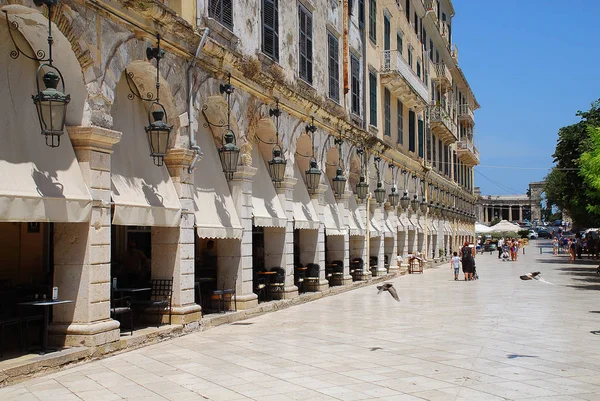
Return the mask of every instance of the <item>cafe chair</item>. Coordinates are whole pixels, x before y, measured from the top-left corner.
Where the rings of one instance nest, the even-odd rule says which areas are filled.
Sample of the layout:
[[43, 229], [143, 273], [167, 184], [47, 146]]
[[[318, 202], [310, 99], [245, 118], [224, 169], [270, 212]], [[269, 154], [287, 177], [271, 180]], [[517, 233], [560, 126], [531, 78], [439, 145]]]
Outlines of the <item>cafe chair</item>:
[[304, 292], [304, 284], [306, 273], [306, 271], [302, 268], [304, 268], [301, 264], [296, 266], [295, 271], [295, 283], [298, 289], [299, 294]]
[[210, 298], [211, 304], [211, 310], [215, 310], [212, 308], [212, 304], [215, 300], [216, 301], [218, 306], [218, 313], [221, 313], [221, 306], [223, 306], [223, 312], [225, 312], [224, 299], [224, 281], [222, 284], [222, 289], [217, 289], [212, 291], [211, 294]]
[[129, 315], [129, 322], [131, 333], [133, 336], [134, 326], [133, 315], [133, 311], [131, 306], [132, 300], [130, 296], [126, 296], [119, 298], [113, 298], [111, 302], [110, 313], [112, 318], [119, 321], [122, 324], [121, 320], [118, 319], [118, 316], [125, 315]]
[[358, 281], [363, 272], [364, 266], [364, 262], [362, 258], [353, 258], [350, 264], [350, 272], [353, 278], [353, 281]]
[[[258, 301], [260, 304], [261, 300], [261, 298], [263, 302], [265, 301], [266, 291], [266, 280], [264, 277], [256, 276], [255, 279], [256, 286], [255, 286], [254, 291], [257, 295], [258, 297]], [[261, 297], [262, 294], [262, 298]]]
[[269, 284], [269, 290], [271, 294], [277, 293], [281, 294], [281, 299], [285, 299], [285, 270], [280, 267], [275, 267], [270, 270], [277, 273], [271, 280]]
[[231, 306], [231, 302], [233, 299], [234, 307], [234, 311], [238, 312], [237, 311], [236, 287], [237, 281], [237, 275], [234, 275], [233, 280], [233, 287], [231, 288], [225, 288], [225, 286], [223, 283], [223, 301], [224, 303], [227, 298], [229, 302], [230, 307]]
[[150, 279], [151, 293], [149, 300], [133, 300], [132, 304], [146, 310], [153, 309], [155, 310], [157, 317], [157, 327], [159, 327], [162, 319], [161, 311], [168, 309], [169, 317], [169, 325], [171, 324], [172, 318], [172, 297], [173, 279]]
[[307, 291], [315, 292], [318, 290], [320, 266], [315, 263], [309, 263], [306, 265], [307, 269], [307, 273], [305, 279], [305, 286]]
[[343, 261], [339, 260], [336, 260], [332, 262], [333, 267], [332, 278], [331, 283], [332, 281], [332, 285], [343, 285], [344, 267]]

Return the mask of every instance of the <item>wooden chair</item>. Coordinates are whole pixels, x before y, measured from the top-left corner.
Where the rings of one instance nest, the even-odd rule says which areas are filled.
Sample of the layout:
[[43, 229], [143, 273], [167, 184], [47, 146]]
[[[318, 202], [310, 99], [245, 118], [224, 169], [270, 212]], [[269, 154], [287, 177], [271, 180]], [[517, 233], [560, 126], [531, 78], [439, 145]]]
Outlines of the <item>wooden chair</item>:
[[111, 318], [118, 320], [122, 325], [122, 322], [116, 317], [123, 315], [129, 315], [129, 320], [131, 335], [133, 335], [134, 327], [133, 313], [132, 304], [132, 299], [128, 296], [117, 298], [111, 297], [111, 305], [110, 310]]
[[280, 267], [275, 267], [270, 270], [278, 273], [269, 281], [269, 291], [271, 294], [276, 293], [282, 294], [282, 299], [285, 299], [285, 270]]

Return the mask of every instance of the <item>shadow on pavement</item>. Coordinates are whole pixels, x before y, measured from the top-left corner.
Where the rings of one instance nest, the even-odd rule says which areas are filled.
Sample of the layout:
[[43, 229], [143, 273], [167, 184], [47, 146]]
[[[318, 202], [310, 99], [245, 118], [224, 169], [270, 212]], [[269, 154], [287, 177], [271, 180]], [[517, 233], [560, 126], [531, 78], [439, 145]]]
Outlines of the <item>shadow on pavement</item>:
[[538, 356], [525, 355], [521, 354], [508, 354], [507, 357], [508, 359], [525, 358], [538, 358]]

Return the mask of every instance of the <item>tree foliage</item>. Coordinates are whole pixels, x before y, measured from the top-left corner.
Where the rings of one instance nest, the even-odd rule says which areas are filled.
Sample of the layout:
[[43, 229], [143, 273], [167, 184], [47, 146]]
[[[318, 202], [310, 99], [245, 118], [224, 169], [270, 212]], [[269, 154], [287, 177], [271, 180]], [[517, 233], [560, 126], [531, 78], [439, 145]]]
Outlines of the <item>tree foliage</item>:
[[578, 123], [564, 127], [559, 130], [557, 143], [553, 158], [556, 165], [546, 178], [545, 191], [549, 205], [555, 205], [560, 209], [567, 212], [572, 218], [575, 226], [596, 226], [600, 221], [600, 213], [596, 213], [595, 208], [587, 206], [593, 205], [598, 198], [599, 191], [593, 188], [580, 171], [581, 163], [581, 156], [593, 149], [594, 143], [587, 128], [600, 126], [600, 99], [592, 104], [590, 110], [584, 112], [580, 111], [576, 115], [582, 118]]
[[588, 193], [588, 203], [586, 208], [589, 213], [600, 216], [600, 128], [591, 126], [588, 128], [589, 140], [589, 150], [583, 153], [580, 158], [580, 174], [583, 178], [585, 183], [589, 186]]

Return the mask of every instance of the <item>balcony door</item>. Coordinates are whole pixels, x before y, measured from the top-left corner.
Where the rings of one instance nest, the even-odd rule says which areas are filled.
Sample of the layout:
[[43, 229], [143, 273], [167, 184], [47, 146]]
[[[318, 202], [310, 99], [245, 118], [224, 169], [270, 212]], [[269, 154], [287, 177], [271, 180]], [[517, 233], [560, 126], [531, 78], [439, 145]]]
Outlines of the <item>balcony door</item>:
[[386, 15], [384, 18], [384, 50], [388, 51], [390, 50], [391, 34], [390, 20]]

